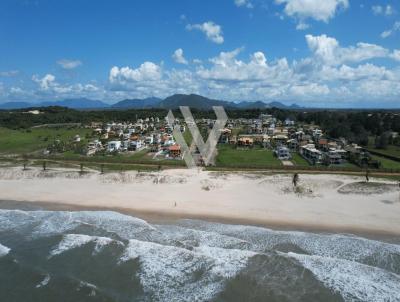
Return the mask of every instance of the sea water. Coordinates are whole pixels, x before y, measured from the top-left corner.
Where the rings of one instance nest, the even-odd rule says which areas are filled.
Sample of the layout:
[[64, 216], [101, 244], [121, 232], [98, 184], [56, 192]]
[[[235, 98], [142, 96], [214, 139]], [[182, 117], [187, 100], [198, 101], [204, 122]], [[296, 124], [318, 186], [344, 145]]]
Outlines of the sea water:
[[7, 301], [331, 301], [400, 301], [400, 246], [397, 241], [389, 242], [368, 239], [352, 235], [324, 234], [290, 231], [280, 231], [251, 226], [221, 224], [194, 220], [182, 220], [166, 224], [153, 224], [138, 218], [114, 212], [94, 211], [68, 212], [64, 211], [22, 210], [0, 210], [0, 301]]

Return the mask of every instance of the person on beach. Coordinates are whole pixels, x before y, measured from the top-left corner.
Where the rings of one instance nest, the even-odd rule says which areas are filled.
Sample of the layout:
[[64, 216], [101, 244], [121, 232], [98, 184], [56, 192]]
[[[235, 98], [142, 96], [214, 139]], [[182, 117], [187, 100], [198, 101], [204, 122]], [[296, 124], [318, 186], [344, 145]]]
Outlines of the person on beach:
[[369, 182], [369, 170], [366, 170], [366, 176], [365, 174], [366, 180], [366, 182]]
[[294, 187], [297, 187], [297, 184], [299, 180], [299, 176], [298, 173], [295, 173], [293, 177], [292, 182]]

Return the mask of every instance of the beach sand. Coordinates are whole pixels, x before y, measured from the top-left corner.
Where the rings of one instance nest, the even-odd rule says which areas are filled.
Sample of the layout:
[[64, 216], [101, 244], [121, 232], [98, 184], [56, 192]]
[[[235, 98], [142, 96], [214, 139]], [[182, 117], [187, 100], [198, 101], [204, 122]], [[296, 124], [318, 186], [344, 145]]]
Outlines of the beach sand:
[[400, 235], [400, 191], [396, 182], [379, 179], [372, 179], [366, 184], [363, 177], [338, 175], [313, 175], [301, 174], [298, 188], [294, 189], [292, 183], [292, 174], [247, 173], [243, 172], [232, 173], [210, 172], [195, 170], [178, 169], [149, 173], [130, 172], [101, 174], [92, 172], [81, 174], [77, 171], [65, 169], [54, 169], [43, 172], [38, 167], [23, 172], [21, 168], [0, 168], [0, 200], [30, 202], [51, 208], [68, 210], [91, 209], [111, 210], [151, 217], [155, 219], [186, 218], [195, 218], [232, 223], [271, 226], [301, 230], [310, 229], [333, 232], [363, 233]]

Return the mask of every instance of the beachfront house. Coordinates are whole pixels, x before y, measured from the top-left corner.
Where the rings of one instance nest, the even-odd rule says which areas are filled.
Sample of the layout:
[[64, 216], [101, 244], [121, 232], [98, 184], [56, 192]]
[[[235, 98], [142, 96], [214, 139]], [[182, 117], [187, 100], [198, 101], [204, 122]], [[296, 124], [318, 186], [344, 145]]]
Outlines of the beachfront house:
[[322, 158], [323, 156], [322, 152], [316, 149], [314, 144], [308, 144], [300, 147], [300, 153], [306, 160], [312, 164], [319, 164], [322, 162]]
[[291, 159], [291, 155], [289, 149], [287, 147], [279, 146], [275, 151], [275, 155], [276, 155], [278, 159], [283, 160], [287, 160]]
[[169, 155], [169, 156], [173, 158], [177, 158], [181, 157], [181, 149], [180, 145], [176, 145], [178, 144], [174, 145], [168, 147]]
[[108, 152], [112, 152], [119, 151], [121, 147], [121, 141], [109, 141], [107, 145], [107, 150]]
[[139, 140], [130, 141], [129, 148], [130, 151], [136, 151], [141, 149], [142, 147], [142, 141], [138, 139]]

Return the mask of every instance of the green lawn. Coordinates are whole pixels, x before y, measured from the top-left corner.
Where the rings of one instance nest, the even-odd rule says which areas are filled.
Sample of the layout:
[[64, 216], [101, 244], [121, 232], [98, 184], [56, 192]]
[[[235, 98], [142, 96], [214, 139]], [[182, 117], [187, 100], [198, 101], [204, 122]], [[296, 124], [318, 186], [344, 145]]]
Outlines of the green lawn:
[[397, 162], [383, 157], [375, 156], [373, 154], [372, 158], [381, 162], [381, 168], [390, 169], [400, 169], [400, 162]]
[[24, 130], [13, 130], [4, 128], [0, 128], [0, 153], [15, 154], [29, 153], [40, 150], [45, 148], [56, 139], [67, 142], [72, 140], [78, 133], [83, 141], [86, 134], [91, 133], [91, 129], [77, 128], [70, 129], [62, 128], [39, 128]]
[[376, 149], [375, 146], [370, 146], [368, 149], [372, 151], [378, 152], [382, 154], [383, 154], [400, 158], [400, 147], [391, 145], [390, 145], [385, 149]]
[[66, 152], [61, 155], [57, 155], [52, 157], [53, 158], [61, 160], [71, 160], [76, 161], [97, 163], [130, 164], [144, 164], [159, 165], [180, 166], [184, 166], [184, 160], [153, 159], [151, 155], [149, 155], [149, 149], [144, 149], [133, 154], [127, 153], [121, 153], [113, 155], [109, 154], [102, 155], [86, 156], [74, 153], [70, 151]]
[[296, 153], [292, 153], [292, 162], [297, 166], [310, 166], [309, 162], [303, 158], [300, 154]]
[[216, 162], [217, 166], [222, 166], [247, 167], [245, 166], [253, 167], [274, 166], [281, 166], [281, 162], [273, 155], [273, 151], [264, 149], [259, 147], [256, 147], [252, 149], [240, 150], [233, 146], [229, 145], [218, 145], [218, 154]]

